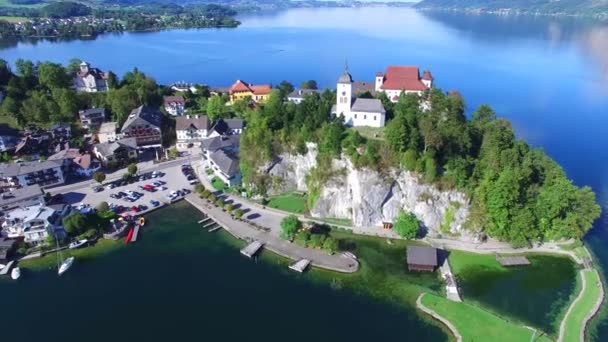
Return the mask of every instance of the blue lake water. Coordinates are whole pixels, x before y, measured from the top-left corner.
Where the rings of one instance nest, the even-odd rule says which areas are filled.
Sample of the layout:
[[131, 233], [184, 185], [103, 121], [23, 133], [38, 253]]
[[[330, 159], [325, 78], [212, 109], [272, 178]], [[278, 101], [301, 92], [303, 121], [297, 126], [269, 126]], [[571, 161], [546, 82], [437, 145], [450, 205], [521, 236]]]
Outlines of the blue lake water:
[[[322, 87], [333, 87], [346, 61], [355, 80], [370, 80], [389, 64], [415, 65], [432, 70], [438, 86], [446, 90], [457, 89], [465, 96], [469, 112], [482, 103], [488, 103], [501, 115], [512, 121], [519, 136], [532, 144], [543, 148], [564, 167], [569, 176], [579, 185], [591, 185], [604, 209], [608, 208], [608, 50], [608, 24], [566, 18], [478, 16], [449, 13], [422, 13], [402, 8], [366, 8], [362, 9], [303, 9], [241, 17], [243, 25], [236, 29], [180, 30], [100, 36], [96, 40], [58, 42], [44, 41], [19, 43], [0, 40], [0, 58], [13, 61], [19, 58], [65, 62], [72, 58], [81, 58], [102, 69], [110, 69], [120, 75], [136, 66], [162, 83], [179, 81], [198, 82], [227, 87], [237, 78], [253, 83], [264, 82], [276, 84], [285, 79], [297, 84], [304, 80], [315, 79]], [[608, 221], [604, 215], [586, 238], [604, 269], [608, 271]], [[593, 330], [597, 340], [608, 340], [608, 321], [600, 320]]]

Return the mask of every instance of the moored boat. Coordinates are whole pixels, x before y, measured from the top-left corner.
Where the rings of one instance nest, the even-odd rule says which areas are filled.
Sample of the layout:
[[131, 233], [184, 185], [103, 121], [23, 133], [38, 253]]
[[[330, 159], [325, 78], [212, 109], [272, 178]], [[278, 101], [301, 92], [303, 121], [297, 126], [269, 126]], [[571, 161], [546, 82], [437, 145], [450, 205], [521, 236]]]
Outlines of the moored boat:
[[132, 228], [130, 228], [130, 229], [125, 240], [125, 244], [128, 244], [131, 240], [134, 233], [134, 229]]
[[88, 239], [80, 239], [82, 240], [75, 241], [69, 244], [69, 248], [72, 249], [76, 249], [88, 243]]
[[11, 278], [14, 280], [16, 280], [20, 278], [21, 274], [20, 269], [19, 267], [16, 267], [12, 269], [11, 274]]
[[61, 275], [67, 271], [72, 265], [75, 259], [73, 258], [75, 257], [69, 257], [61, 264], [58, 270], [58, 275]]
[[145, 224], [145, 219], [142, 215], [141, 217], [139, 217], [138, 221], [140, 226], [142, 226], [142, 228]]

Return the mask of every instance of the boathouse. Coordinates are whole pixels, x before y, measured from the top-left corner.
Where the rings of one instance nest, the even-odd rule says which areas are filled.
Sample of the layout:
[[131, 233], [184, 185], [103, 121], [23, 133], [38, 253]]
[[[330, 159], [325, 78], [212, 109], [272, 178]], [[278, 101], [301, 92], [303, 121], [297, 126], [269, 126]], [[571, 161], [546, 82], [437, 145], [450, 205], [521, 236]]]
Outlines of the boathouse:
[[438, 265], [438, 256], [436, 248], [429, 247], [413, 246], [408, 246], [406, 255], [408, 268], [409, 271], [422, 271], [433, 272]]

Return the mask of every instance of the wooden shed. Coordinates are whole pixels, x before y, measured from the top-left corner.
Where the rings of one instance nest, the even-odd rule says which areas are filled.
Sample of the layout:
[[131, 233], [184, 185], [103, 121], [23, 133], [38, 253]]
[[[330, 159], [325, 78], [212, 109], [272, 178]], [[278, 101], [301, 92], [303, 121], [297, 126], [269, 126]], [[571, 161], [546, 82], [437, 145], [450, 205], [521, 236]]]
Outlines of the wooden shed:
[[412, 246], [408, 246], [407, 249], [406, 259], [407, 257], [408, 270], [413, 271], [422, 271], [433, 272], [438, 265], [438, 256], [437, 249], [430, 247]]

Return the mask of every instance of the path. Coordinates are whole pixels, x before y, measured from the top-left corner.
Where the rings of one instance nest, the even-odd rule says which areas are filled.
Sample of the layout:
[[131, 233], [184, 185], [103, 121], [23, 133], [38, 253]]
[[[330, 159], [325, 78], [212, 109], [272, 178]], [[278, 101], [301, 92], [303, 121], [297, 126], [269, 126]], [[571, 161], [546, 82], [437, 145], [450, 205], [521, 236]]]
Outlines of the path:
[[422, 304], [421, 300], [425, 293], [421, 293], [418, 297], [416, 301], [416, 306], [421, 310], [436, 319], [443, 323], [452, 333], [455, 337], [457, 342], [461, 342], [463, 341], [462, 337], [459, 332], [453, 324], [448, 320], [438, 314], [434, 311], [428, 308]]
[[572, 314], [578, 303], [582, 301], [584, 296], [590, 291], [590, 286], [599, 286], [600, 290], [600, 294], [591, 310], [587, 313], [583, 319], [580, 331], [579, 342], [585, 342], [585, 334], [588, 322], [598, 311], [604, 299], [604, 289], [601, 280], [596, 284], [587, 284], [585, 272], [594, 272], [597, 276], [598, 281], [600, 279], [596, 269], [590, 270], [586, 269], [579, 272], [581, 279], [581, 283], [582, 287], [580, 292], [576, 299], [572, 302], [565, 315], [560, 325], [559, 336], [557, 342], [571, 342], [563, 340], [566, 333], [567, 325], [568, 320]]
[[[202, 199], [196, 194], [189, 194], [185, 199], [191, 204], [207, 215], [213, 220], [220, 225], [237, 238], [247, 241], [252, 241], [257, 240], [264, 244], [264, 248], [295, 261], [302, 259], [310, 259], [313, 266], [335, 271], [347, 273], [352, 273], [358, 270], [359, 266], [358, 261], [339, 255], [330, 255], [321, 250], [302, 247], [296, 244], [284, 240], [271, 232], [267, 232], [263, 230], [257, 229], [245, 221], [233, 219], [231, 215], [225, 212], [221, 209], [207, 203], [207, 201]], [[274, 230], [281, 229], [277, 225]], [[238, 206], [238, 203], [232, 204]]]

